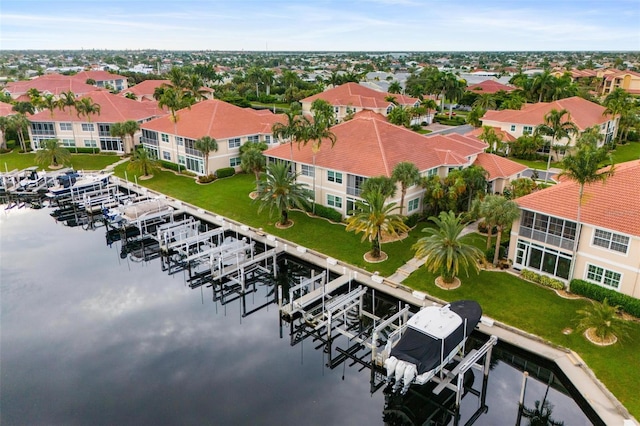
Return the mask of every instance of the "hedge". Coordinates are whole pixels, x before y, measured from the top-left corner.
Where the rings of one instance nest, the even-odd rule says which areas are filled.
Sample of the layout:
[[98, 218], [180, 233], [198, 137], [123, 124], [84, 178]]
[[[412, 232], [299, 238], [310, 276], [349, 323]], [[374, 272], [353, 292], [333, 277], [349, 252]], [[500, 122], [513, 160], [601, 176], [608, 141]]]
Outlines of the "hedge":
[[97, 154], [101, 152], [99, 147], [93, 147], [95, 148], [88, 147], [64, 147], [69, 151], [74, 154], [76, 153], [81, 154]]
[[223, 178], [233, 176], [235, 175], [235, 169], [232, 167], [228, 167], [224, 168], [221, 168], [216, 170], [215, 175], [217, 178]]
[[521, 273], [522, 278], [544, 286], [549, 287], [553, 289], [560, 290], [564, 288], [563, 282], [545, 275], [539, 274], [529, 270], [523, 269]]
[[[339, 212], [332, 208], [317, 204], [315, 206], [315, 215], [331, 220], [331, 221], [340, 223], [342, 220], [342, 214]], [[310, 205], [307, 211], [312, 211], [312, 207]]]
[[570, 290], [574, 293], [601, 302], [606, 298], [611, 306], [620, 306], [620, 308], [629, 314], [640, 318], [640, 300], [616, 291], [579, 279], [573, 279], [570, 284]]

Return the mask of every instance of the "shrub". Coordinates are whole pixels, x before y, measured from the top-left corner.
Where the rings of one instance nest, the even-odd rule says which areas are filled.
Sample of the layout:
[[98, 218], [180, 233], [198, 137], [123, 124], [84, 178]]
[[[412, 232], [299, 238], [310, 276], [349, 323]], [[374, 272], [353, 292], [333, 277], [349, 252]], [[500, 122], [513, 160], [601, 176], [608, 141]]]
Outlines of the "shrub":
[[[495, 252], [495, 246], [491, 247], [485, 251], [485, 255], [486, 259], [490, 262], [493, 262], [493, 260]], [[499, 259], [503, 259], [505, 258], [507, 253], [507, 249], [504, 246], [500, 245], [499, 248]]]
[[523, 279], [528, 280], [543, 286], [549, 287], [553, 289], [560, 290], [564, 288], [564, 283], [557, 279], [528, 270], [524, 269], [521, 272], [521, 276]]
[[605, 288], [595, 284], [579, 279], [573, 279], [570, 284], [570, 290], [574, 293], [601, 302], [606, 298], [612, 306], [619, 306], [627, 313], [636, 317], [640, 317], [640, 300], [618, 292], [614, 290]]
[[208, 175], [199, 176], [198, 178], [198, 182], [201, 183], [208, 183], [213, 182], [216, 178], [214, 174], [210, 174]]
[[416, 226], [417, 224], [421, 219], [421, 215], [417, 213], [414, 213], [404, 219], [404, 223], [409, 227], [412, 228]]
[[[342, 214], [334, 209], [326, 206], [315, 204], [315, 213], [317, 216], [325, 218], [338, 223], [342, 221]], [[308, 206], [308, 211], [312, 211], [312, 206]]]
[[94, 147], [96, 148], [84, 147], [66, 147], [71, 153], [76, 154], [74, 153], [83, 154], [98, 154], [101, 152], [99, 147]]
[[[159, 162], [162, 168], [178, 171], [178, 164], [162, 160], [159, 161]], [[185, 168], [182, 166], [180, 166], [181, 171], [183, 169]]]
[[216, 169], [215, 176], [218, 178], [222, 178], [229, 177], [235, 175], [235, 169], [232, 167], [228, 167], [226, 168], [221, 168], [217, 170]]

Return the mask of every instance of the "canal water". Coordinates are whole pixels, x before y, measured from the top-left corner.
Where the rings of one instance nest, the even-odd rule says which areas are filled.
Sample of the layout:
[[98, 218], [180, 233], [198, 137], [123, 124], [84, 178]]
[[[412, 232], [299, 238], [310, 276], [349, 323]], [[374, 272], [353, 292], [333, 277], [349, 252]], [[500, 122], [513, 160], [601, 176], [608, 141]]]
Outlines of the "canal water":
[[[1, 338], [0, 424], [7, 425], [383, 425], [421, 424], [431, 417], [434, 424], [454, 424], [454, 418], [435, 403], [428, 389], [411, 390], [404, 398], [387, 394], [382, 387], [372, 393], [370, 370], [348, 360], [333, 370], [327, 366], [327, 354], [319, 341], [291, 338], [289, 326], [280, 323], [277, 304], [264, 304], [273, 298], [274, 285], [256, 285], [256, 291], [236, 300], [215, 298], [211, 287], [188, 288], [183, 272], [170, 275], [162, 270], [160, 260], [136, 261], [130, 256], [122, 256], [121, 243], [106, 244], [105, 227], [92, 230], [65, 226], [50, 217], [51, 209], [0, 209], [0, 260]], [[476, 371], [467, 381], [476, 391], [468, 391], [462, 399], [459, 424], [464, 424], [479, 412], [475, 425], [549, 424], [586, 425], [599, 422], [590, 411], [571, 397], [560, 372], [549, 372], [540, 360], [501, 344], [494, 351], [484, 407], [477, 392], [482, 389], [482, 374]], [[524, 410], [518, 409], [524, 369], [531, 372], [525, 391]], [[296, 265], [294, 258], [285, 262]]]

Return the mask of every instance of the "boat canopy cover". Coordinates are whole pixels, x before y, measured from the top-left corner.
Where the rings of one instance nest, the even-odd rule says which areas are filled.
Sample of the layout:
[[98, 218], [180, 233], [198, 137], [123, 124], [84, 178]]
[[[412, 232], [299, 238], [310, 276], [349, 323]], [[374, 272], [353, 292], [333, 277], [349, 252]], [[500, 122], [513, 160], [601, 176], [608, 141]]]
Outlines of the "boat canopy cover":
[[[478, 302], [467, 300], [452, 302], [447, 308], [460, 317], [454, 320], [458, 325], [449, 335], [439, 338], [425, 333], [416, 328], [408, 327], [399, 342], [392, 349], [390, 355], [406, 362], [410, 362], [416, 366], [419, 375], [433, 369], [440, 364], [441, 359], [445, 357], [462, 341], [469, 336], [478, 323], [483, 313]], [[449, 313], [443, 316], [443, 320], [449, 319]], [[422, 310], [433, 309], [429, 307]], [[465, 330], [465, 318], [466, 320], [466, 333]], [[448, 328], [444, 325], [443, 329]], [[436, 308], [438, 311], [442, 308]]]

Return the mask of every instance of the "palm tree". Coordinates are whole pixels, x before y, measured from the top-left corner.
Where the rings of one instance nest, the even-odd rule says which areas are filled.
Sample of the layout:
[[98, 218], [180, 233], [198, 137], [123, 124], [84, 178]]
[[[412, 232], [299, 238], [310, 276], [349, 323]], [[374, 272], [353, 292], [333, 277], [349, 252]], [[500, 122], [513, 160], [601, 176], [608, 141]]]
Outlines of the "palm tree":
[[305, 145], [311, 141], [311, 145], [313, 166], [313, 205], [312, 210], [315, 215], [316, 163], [316, 156], [320, 149], [323, 140], [328, 140], [331, 144], [332, 148], [335, 144], [338, 137], [329, 129], [333, 122], [333, 108], [328, 102], [321, 99], [317, 99], [312, 103], [311, 110], [314, 115], [313, 122], [307, 119], [303, 119], [303, 123], [300, 130], [301, 142]]
[[483, 126], [483, 130], [479, 136], [478, 134], [478, 139], [482, 140], [489, 145], [489, 151], [494, 153], [499, 151], [502, 146], [503, 142], [502, 135], [497, 134], [494, 128], [490, 126]]
[[[460, 174], [464, 182], [464, 194], [467, 198], [467, 203], [466, 210], [471, 209], [471, 205], [474, 199], [479, 196], [483, 196], [487, 191], [487, 180], [489, 177], [489, 173], [481, 166], [472, 165], [459, 171]], [[461, 202], [463, 199], [461, 196]]]
[[411, 115], [409, 109], [403, 105], [401, 105], [393, 108], [389, 113], [387, 117], [388, 121], [391, 123], [399, 126], [410, 127], [411, 119]]
[[428, 98], [426, 99], [422, 99], [420, 103], [420, 105], [426, 109], [428, 124], [431, 124], [433, 118], [431, 115], [431, 111], [437, 109], [437, 103], [432, 99]]
[[367, 178], [362, 184], [361, 187], [361, 197], [366, 198], [366, 194], [372, 192], [379, 192], [387, 199], [395, 196], [397, 189], [396, 182], [392, 178], [384, 176], [378, 176], [376, 177]]
[[420, 173], [418, 168], [412, 162], [399, 162], [394, 168], [392, 172], [392, 177], [395, 181], [400, 183], [401, 187], [400, 215], [402, 215], [407, 188], [420, 182]]
[[500, 252], [501, 237], [504, 230], [511, 226], [514, 220], [518, 218], [520, 213], [518, 205], [514, 201], [506, 199], [504, 196], [495, 195], [485, 197], [485, 201], [487, 205], [486, 209], [484, 210], [486, 223], [491, 226], [496, 226], [497, 232], [493, 262], [494, 266], [498, 264]]
[[126, 148], [127, 143], [126, 145], [125, 139], [127, 134], [126, 133], [124, 127], [124, 122], [120, 122], [122, 123], [115, 123], [111, 124], [109, 128], [110, 134], [111, 136], [119, 138], [123, 143], [124, 146], [125, 144], [125, 153], [129, 152]]
[[603, 104], [606, 108], [603, 112], [604, 116], [610, 115], [615, 118], [616, 116], [620, 116], [618, 128], [620, 135], [620, 140], [626, 140], [626, 137], [629, 127], [632, 127], [635, 120], [637, 123], [637, 106], [630, 94], [620, 88], [615, 88], [605, 99]]
[[266, 158], [263, 153], [267, 146], [263, 143], [256, 143], [248, 142], [241, 146], [241, 167], [243, 171], [254, 173], [256, 180], [256, 192], [258, 189], [257, 187], [260, 175], [264, 170], [266, 166]]
[[0, 132], [1, 136], [0, 141], [0, 150], [6, 150], [7, 148], [6, 137], [6, 132], [11, 126], [11, 121], [9, 117], [10, 116], [0, 116]]
[[[65, 111], [68, 107], [74, 143], [76, 139], [75, 132], [75, 127], [73, 121], [71, 120], [72, 114], [72, 109], [77, 111], [76, 107], [77, 103], [75, 95], [72, 91], [62, 92], [59, 98], [56, 102], [56, 107], [62, 111]], [[77, 144], [73, 144], [75, 145], [75, 151], [77, 154]], [[52, 116], [53, 118], [53, 111], [51, 111]]]
[[9, 126], [17, 133], [21, 148], [22, 152], [27, 152], [26, 140], [24, 135], [28, 130], [29, 122], [26, 115], [18, 113], [9, 117]]
[[415, 252], [415, 256], [420, 259], [424, 259], [424, 265], [430, 272], [440, 273], [444, 284], [452, 284], [462, 268], [468, 272], [469, 266], [478, 272], [480, 263], [483, 257], [482, 251], [476, 247], [461, 241], [461, 233], [465, 226], [460, 217], [451, 212], [441, 212], [438, 217], [428, 218], [435, 223], [436, 227], [423, 229], [429, 235], [420, 239], [411, 247]]
[[259, 98], [259, 86], [262, 82], [263, 71], [264, 71], [261, 67], [255, 66], [251, 66], [247, 71], [245, 77], [247, 82], [255, 85], [256, 94], [256, 98]]
[[63, 165], [69, 162], [71, 158], [71, 154], [68, 149], [62, 147], [59, 140], [55, 139], [48, 139], [41, 142], [40, 149], [36, 153], [35, 162], [40, 165], [52, 167], [56, 167], [61, 164]]
[[402, 93], [402, 87], [398, 81], [393, 81], [389, 86], [387, 92], [390, 93], [394, 94], [398, 94]]
[[[177, 136], [177, 123], [179, 119], [178, 111], [183, 108], [187, 107], [190, 108], [189, 102], [185, 99], [183, 90], [169, 86], [164, 88], [158, 100], [158, 106], [162, 108], [167, 107], [170, 111], [170, 119], [174, 125], [174, 141], [176, 149], [176, 162], [178, 166], [178, 173], [180, 173], [180, 164], [178, 150], [178, 145], [176, 140]], [[171, 77], [177, 79], [178, 82], [182, 81], [180, 76], [180, 72], [176, 71]], [[171, 71], [180, 69], [174, 67]]]
[[209, 160], [209, 153], [218, 151], [218, 145], [216, 139], [215, 139], [207, 135], [202, 137], [195, 141], [194, 147], [202, 153], [204, 160], [204, 174], [207, 175], [209, 174], [208, 162]]
[[58, 102], [52, 94], [46, 94], [41, 98], [39, 106], [45, 109], [49, 110], [51, 118], [53, 119], [54, 113], [54, 111], [59, 108], [57, 107], [59, 106]]
[[481, 93], [472, 104], [473, 107], [479, 107], [485, 110], [492, 110], [496, 108], [496, 101], [493, 95], [489, 93]]
[[285, 115], [287, 119], [286, 123], [277, 122], [272, 127], [272, 133], [274, 137], [282, 143], [288, 142], [290, 144], [291, 166], [291, 173], [294, 174], [293, 148], [293, 144], [300, 135], [302, 122], [299, 115], [300, 111], [299, 103], [292, 103], [289, 110], [285, 111]]
[[261, 83], [265, 85], [265, 92], [268, 97], [270, 94], [271, 86], [273, 85], [275, 76], [274, 71], [269, 69], [264, 69], [262, 73], [262, 76]]
[[371, 256], [375, 259], [381, 259], [381, 237], [384, 235], [396, 235], [408, 231], [408, 226], [404, 223], [402, 215], [392, 213], [397, 207], [396, 203], [385, 204], [386, 196], [379, 190], [374, 190], [362, 194], [364, 201], [357, 200], [355, 210], [351, 212], [352, 216], [347, 221], [346, 231], [353, 231], [357, 234], [363, 232], [362, 241], [369, 240], [371, 244]]
[[544, 98], [545, 99], [549, 98], [549, 95], [553, 93], [556, 78], [551, 74], [549, 70], [546, 70], [542, 73], [537, 75], [533, 78], [532, 83], [531, 89], [532, 95], [537, 94], [538, 96], [538, 102], [542, 102]]
[[258, 214], [267, 207], [271, 216], [275, 210], [280, 213], [280, 226], [286, 226], [290, 224], [288, 213], [291, 208], [296, 207], [303, 209], [306, 207], [308, 198], [312, 196], [309, 191], [304, 185], [296, 183], [297, 174], [290, 174], [288, 165], [282, 161], [277, 161], [268, 165], [266, 172], [262, 172], [262, 177], [258, 183], [257, 189], [258, 195], [255, 201], [259, 203]]
[[[569, 138], [573, 135], [578, 133], [578, 127], [571, 120], [569, 111], [565, 109], [559, 110], [553, 109], [544, 115], [544, 124], [538, 125], [535, 130], [535, 133], [552, 137], [548, 155], [546, 181], [548, 181], [551, 158], [551, 149], [555, 144], [555, 142], [565, 138]], [[563, 118], [566, 114], [567, 119]], [[568, 146], [570, 141], [566, 142]]]
[[627, 336], [628, 325], [618, 314], [619, 306], [610, 306], [606, 297], [602, 303], [593, 302], [591, 305], [584, 309], [576, 311], [579, 315], [579, 320], [577, 330], [590, 332], [603, 343], [608, 342], [615, 341]]
[[157, 160], [151, 156], [147, 150], [143, 147], [139, 147], [141, 148], [135, 150], [131, 159], [127, 167], [131, 171], [138, 173], [142, 173], [142, 176], [148, 177], [153, 175], [153, 173], [159, 169], [159, 165]]
[[[573, 245], [573, 253], [569, 277], [572, 277], [575, 266], [577, 251], [577, 247], [581, 230], [581, 206], [583, 201], [585, 185], [601, 182], [605, 182], [614, 172], [614, 166], [612, 158], [605, 148], [598, 148], [591, 145], [585, 144], [574, 150], [576, 151], [563, 158], [561, 176], [565, 176], [579, 185], [577, 212], [577, 218], [576, 233]], [[605, 162], [609, 163], [611, 167], [602, 168]]]
[[75, 107], [77, 112], [78, 117], [82, 117], [80, 116], [85, 115], [89, 123], [90, 131], [90, 137], [92, 141], [92, 146], [94, 154], [95, 152], [95, 147], [93, 144], [93, 125], [91, 121], [91, 115], [100, 115], [101, 110], [101, 106], [93, 101], [90, 97], [86, 97], [81, 99], [77, 102]]
[[134, 141], [135, 133], [140, 130], [140, 125], [137, 121], [133, 120], [128, 120], [122, 123], [123, 129], [124, 134], [129, 136], [129, 139], [131, 143], [129, 147], [125, 145], [124, 149], [125, 153], [128, 153], [135, 148], [135, 139]]

